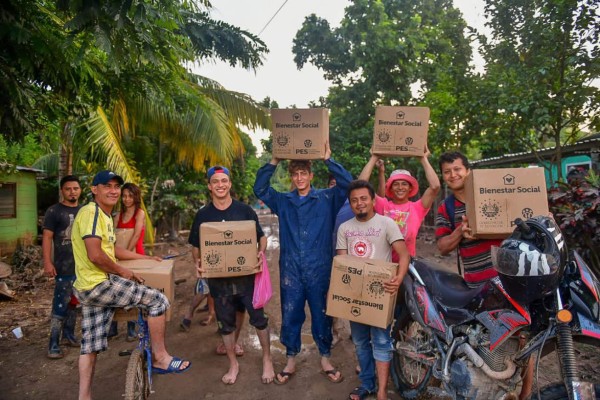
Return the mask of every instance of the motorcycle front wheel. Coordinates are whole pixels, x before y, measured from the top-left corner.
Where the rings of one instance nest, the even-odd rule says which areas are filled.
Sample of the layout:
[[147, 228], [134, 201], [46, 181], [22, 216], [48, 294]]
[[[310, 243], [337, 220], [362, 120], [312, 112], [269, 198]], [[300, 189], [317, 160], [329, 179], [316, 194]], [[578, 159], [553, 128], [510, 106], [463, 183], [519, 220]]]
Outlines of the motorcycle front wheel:
[[[544, 387], [540, 391], [540, 395], [538, 398], [538, 393], [534, 390], [528, 399], [531, 400], [559, 400], [568, 399], [567, 391], [565, 385], [562, 383], [555, 383]], [[595, 395], [591, 397], [597, 399], [595, 400], [600, 400], [600, 384], [594, 384], [593, 386], [595, 393]]]
[[428, 332], [419, 324], [413, 320], [409, 320], [400, 327], [396, 339], [396, 350], [394, 353], [391, 365], [392, 378], [396, 389], [402, 398], [413, 399], [417, 397], [426, 390], [432, 375], [432, 366], [405, 355], [407, 351], [418, 355], [429, 356], [433, 355], [431, 338]]

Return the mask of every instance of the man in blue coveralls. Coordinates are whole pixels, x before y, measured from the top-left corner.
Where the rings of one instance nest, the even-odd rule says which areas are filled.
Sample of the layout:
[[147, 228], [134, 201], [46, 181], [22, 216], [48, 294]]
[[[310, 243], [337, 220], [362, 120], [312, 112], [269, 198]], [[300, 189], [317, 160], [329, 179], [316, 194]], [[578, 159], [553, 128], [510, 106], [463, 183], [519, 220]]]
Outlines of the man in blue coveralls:
[[275, 158], [258, 170], [253, 192], [279, 217], [280, 243], [280, 286], [282, 315], [281, 342], [286, 347], [287, 363], [283, 370], [275, 376], [275, 384], [286, 384], [295, 372], [296, 367], [295, 356], [301, 351], [301, 329], [305, 319], [305, 303], [308, 302], [312, 320], [312, 334], [321, 356], [321, 367], [324, 374], [331, 382], [338, 383], [343, 380], [341, 372], [335, 369], [330, 361], [332, 339], [331, 318], [325, 315], [326, 303], [326, 295], [329, 287], [332, 259], [332, 233], [337, 213], [346, 199], [347, 189], [352, 177], [342, 166], [331, 159], [331, 149], [326, 141], [324, 160], [330, 172], [336, 179], [338, 185], [327, 189], [315, 189], [310, 185], [314, 175], [311, 170], [311, 162], [307, 160], [290, 160], [288, 171], [295, 188], [292, 192], [279, 193], [270, 186], [270, 180], [280, 160]]

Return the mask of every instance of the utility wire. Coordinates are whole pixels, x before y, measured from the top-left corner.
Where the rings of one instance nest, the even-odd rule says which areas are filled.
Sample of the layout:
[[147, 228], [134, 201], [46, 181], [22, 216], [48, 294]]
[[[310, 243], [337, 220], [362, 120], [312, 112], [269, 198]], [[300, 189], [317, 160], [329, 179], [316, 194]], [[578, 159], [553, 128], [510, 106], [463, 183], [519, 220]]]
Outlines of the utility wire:
[[274, 14], [268, 21], [265, 25], [260, 31], [257, 35], [258, 36], [260, 36], [281, 10], [289, 0], [285, 0], [283, 3]]

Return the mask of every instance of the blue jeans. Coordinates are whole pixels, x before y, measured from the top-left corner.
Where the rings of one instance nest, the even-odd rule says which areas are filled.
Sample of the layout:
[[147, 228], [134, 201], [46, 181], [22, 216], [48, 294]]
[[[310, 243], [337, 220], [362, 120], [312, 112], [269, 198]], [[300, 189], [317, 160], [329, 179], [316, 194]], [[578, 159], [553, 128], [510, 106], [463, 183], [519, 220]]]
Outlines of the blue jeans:
[[388, 362], [392, 361], [393, 349], [392, 340], [390, 334], [390, 327], [384, 329], [350, 321], [351, 332], [352, 340], [355, 346], [358, 362], [361, 369], [359, 376], [361, 383], [361, 387], [371, 392], [375, 392], [377, 388], [376, 370], [375, 361]]
[[76, 275], [57, 275], [55, 278], [55, 286], [52, 307], [52, 317], [56, 317], [63, 320], [66, 316], [69, 303], [71, 299], [71, 295], [73, 294], [73, 284], [76, 278]]

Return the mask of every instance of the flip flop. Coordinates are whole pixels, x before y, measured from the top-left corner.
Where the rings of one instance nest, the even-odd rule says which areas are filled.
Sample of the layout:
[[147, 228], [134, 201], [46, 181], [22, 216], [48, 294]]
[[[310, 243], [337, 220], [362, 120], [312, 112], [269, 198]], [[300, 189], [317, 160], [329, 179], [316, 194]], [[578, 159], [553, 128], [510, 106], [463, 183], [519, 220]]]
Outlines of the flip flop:
[[340, 375], [337, 379], [336, 376], [337, 372], [338, 374], [338, 370], [334, 368], [335, 369], [327, 370], [323, 370], [321, 371], [327, 378], [330, 382], [335, 383], [341, 383], [344, 379], [343, 375]]
[[352, 398], [353, 395], [358, 396], [358, 400], [364, 400], [372, 393], [361, 387], [357, 387], [352, 390], [348, 397], [348, 400], [357, 400]]
[[161, 375], [175, 373], [175, 374], [182, 373], [188, 370], [191, 366], [191, 362], [189, 362], [188, 366], [183, 369], [179, 369], [185, 360], [183, 360], [177, 357], [173, 357], [167, 369], [164, 369], [156, 367], [152, 367], [152, 373]]
[[[295, 373], [296, 372], [290, 372], [282, 371], [275, 375], [273, 382], [278, 385], [283, 385], [287, 384], [292, 377]], [[281, 376], [281, 380], [280, 381], [279, 376]]]

